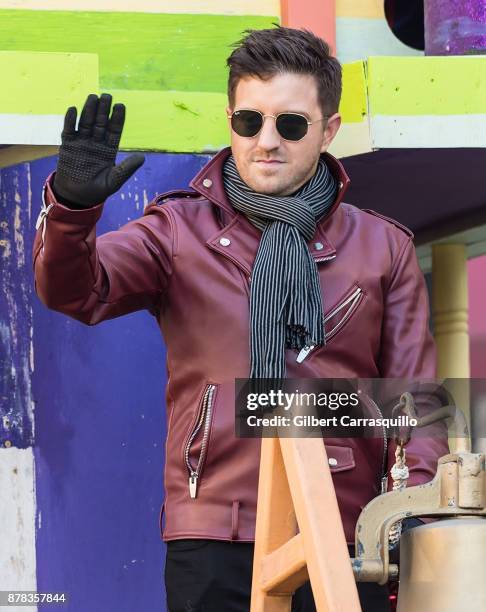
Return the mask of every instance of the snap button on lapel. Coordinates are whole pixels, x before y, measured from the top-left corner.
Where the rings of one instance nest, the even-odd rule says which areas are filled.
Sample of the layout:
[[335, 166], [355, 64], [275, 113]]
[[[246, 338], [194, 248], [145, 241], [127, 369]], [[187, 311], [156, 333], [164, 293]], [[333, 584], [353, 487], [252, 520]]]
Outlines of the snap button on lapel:
[[328, 460], [329, 466], [336, 466], [338, 463], [337, 459], [332, 457], [328, 458]]
[[219, 241], [222, 246], [226, 246], [230, 245], [231, 242], [230, 239], [222, 237]]
[[323, 244], [320, 242], [316, 242], [314, 245], [317, 250], [322, 250], [323, 248]]
[[207, 178], [205, 179], [204, 179], [202, 183], [204, 187], [208, 188], [212, 186], [212, 180]]

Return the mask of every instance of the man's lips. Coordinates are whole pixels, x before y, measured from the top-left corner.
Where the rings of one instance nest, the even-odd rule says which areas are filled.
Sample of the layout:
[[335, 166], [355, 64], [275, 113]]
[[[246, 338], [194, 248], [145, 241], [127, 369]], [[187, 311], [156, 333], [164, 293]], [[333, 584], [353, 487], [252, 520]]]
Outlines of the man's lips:
[[256, 163], [269, 164], [278, 164], [283, 163], [283, 162], [279, 160], [275, 160], [271, 159], [272, 160], [256, 160]]

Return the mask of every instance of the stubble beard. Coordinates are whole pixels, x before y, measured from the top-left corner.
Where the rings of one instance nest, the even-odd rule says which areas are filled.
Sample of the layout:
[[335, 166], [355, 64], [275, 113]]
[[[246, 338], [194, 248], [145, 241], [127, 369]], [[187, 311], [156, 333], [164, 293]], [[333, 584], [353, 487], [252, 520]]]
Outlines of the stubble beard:
[[283, 169], [283, 176], [276, 177], [271, 175], [267, 179], [264, 175], [250, 172], [248, 165], [243, 170], [240, 175], [243, 180], [254, 192], [266, 195], [280, 196], [289, 195], [296, 191], [306, 182], [312, 177], [315, 172], [317, 165], [317, 160], [311, 167], [300, 173], [289, 178], [288, 172], [286, 168]]

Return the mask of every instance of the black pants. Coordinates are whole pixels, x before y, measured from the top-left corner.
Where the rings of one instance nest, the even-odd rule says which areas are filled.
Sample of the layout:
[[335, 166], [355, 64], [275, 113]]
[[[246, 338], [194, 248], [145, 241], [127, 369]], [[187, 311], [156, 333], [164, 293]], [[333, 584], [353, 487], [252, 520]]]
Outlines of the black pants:
[[[223, 541], [194, 539], [168, 541], [165, 571], [165, 580], [168, 612], [249, 612], [251, 589], [253, 554], [253, 543], [235, 543]], [[363, 612], [390, 612], [388, 588], [374, 583], [357, 583], [358, 591]], [[316, 610], [310, 585], [309, 581], [295, 592], [292, 601], [292, 612], [315, 612]], [[354, 556], [353, 547], [350, 547], [350, 555]]]

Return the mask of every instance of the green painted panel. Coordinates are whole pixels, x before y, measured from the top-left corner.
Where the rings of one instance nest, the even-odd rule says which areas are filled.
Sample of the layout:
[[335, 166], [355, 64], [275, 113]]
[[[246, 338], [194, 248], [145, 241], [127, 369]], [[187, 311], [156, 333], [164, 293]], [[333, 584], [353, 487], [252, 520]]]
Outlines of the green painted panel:
[[0, 70], [2, 89], [0, 100], [0, 113], [25, 114], [64, 114], [68, 106], [73, 105], [81, 106], [89, 92], [98, 93], [98, 59], [96, 55], [86, 54], [18, 52], [0, 51]]
[[367, 113], [367, 102], [366, 83], [364, 65], [363, 61], [359, 61], [343, 65], [343, 91], [339, 110], [342, 116], [343, 121], [347, 123], [362, 122]]
[[99, 54], [100, 70], [100, 88], [105, 89], [166, 90], [220, 92], [226, 91], [227, 72], [225, 61], [232, 49], [231, 45], [242, 37], [243, 30], [247, 28], [263, 29], [271, 26], [272, 22], [279, 22], [279, 17], [210, 15], [85, 12], [12, 10], [0, 10], [0, 50], [17, 50], [86, 53]]
[[226, 94], [201, 92], [163, 92], [123, 90], [111, 90], [114, 103], [123, 102], [126, 106], [126, 122], [121, 147], [125, 149], [136, 149], [181, 152], [193, 152], [214, 151], [229, 144], [229, 132], [225, 110], [227, 103]]
[[367, 64], [370, 111], [371, 115], [462, 115], [484, 113], [486, 106], [486, 56], [450, 56], [448, 57], [370, 57]]

